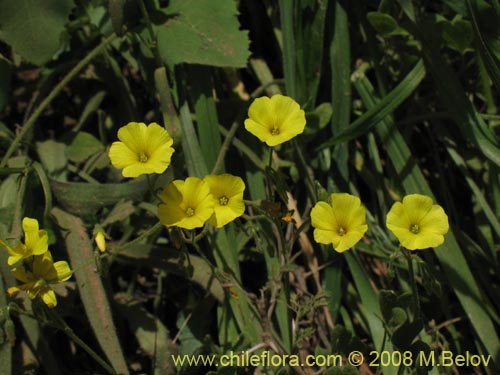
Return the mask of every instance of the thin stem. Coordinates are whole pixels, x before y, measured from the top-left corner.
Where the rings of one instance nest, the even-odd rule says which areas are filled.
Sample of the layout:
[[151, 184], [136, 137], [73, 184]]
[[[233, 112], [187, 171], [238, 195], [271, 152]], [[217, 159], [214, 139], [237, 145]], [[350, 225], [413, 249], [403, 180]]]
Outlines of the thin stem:
[[420, 304], [415, 277], [413, 268], [412, 255], [408, 249], [402, 248], [403, 253], [406, 258], [408, 262], [408, 266], [410, 283], [412, 288], [412, 293], [414, 301], [415, 309], [415, 317], [419, 317], [420, 313]]
[[227, 152], [234, 138], [239, 126], [239, 121], [235, 121], [232, 125], [226, 136], [226, 137], [221, 147], [215, 164], [212, 170], [211, 174], [216, 174], [219, 170], [223, 162]]
[[[152, 227], [133, 240], [117, 247], [113, 249], [110, 251], [112, 254], [116, 254], [123, 250], [140, 242], [145, 238], [149, 236], [157, 231], [162, 228], [163, 224], [160, 222], [158, 222]], [[102, 255], [105, 257], [106, 253]]]
[[5, 167], [9, 159], [12, 155], [21, 141], [34, 124], [38, 118], [51, 102], [78, 73], [95, 57], [102, 52], [103, 49], [116, 38], [116, 34], [113, 33], [105, 39], [96, 47], [72, 69], [49, 94], [40, 104], [23, 126], [18, 134], [9, 147], [0, 164], [0, 167]]
[[82, 340], [76, 335], [70, 326], [53, 310], [47, 309], [47, 310], [56, 323], [58, 329], [60, 329], [71, 339], [86, 352], [110, 374], [115, 375], [117, 374], [112, 367], [95, 352]]
[[266, 190], [267, 195], [267, 199], [270, 201], [274, 201], [272, 195], [273, 190], [272, 189], [272, 180], [270, 176], [272, 169], [273, 155], [273, 151], [272, 147], [269, 147], [269, 157], [267, 167], [268, 169], [265, 174], [267, 183]]

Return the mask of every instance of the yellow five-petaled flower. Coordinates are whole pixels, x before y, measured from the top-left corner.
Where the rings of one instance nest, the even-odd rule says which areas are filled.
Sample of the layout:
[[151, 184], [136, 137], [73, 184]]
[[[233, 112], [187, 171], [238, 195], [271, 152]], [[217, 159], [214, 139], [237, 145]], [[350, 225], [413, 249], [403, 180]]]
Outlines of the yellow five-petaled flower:
[[158, 208], [158, 216], [161, 223], [168, 227], [175, 226], [186, 229], [192, 229], [202, 227], [205, 223], [214, 213], [214, 204], [213, 197], [210, 192], [210, 187], [206, 182], [196, 177], [189, 177], [185, 180], [176, 180], [170, 183], [164, 190], [161, 195], [162, 202]]
[[316, 242], [323, 244], [332, 244], [334, 248], [337, 252], [344, 252], [352, 247], [361, 240], [368, 228], [366, 221], [366, 209], [362, 206], [359, 198], [346, 193], [335, 193], [331, 195], [330, 204], [323, 202], [318, 202], [313, 208], [311, 212], [311, 217], [312, 225], [315, 229], [313, 234]]
[[204, 181], [209, 185], [210, 191], [213, 197], [214, 207], [214, 213], [208, 222], [217, 228], [220, 228], [244, 214], [245, 208], [243, 200], [243, 195], [245, 188], [245, 184], [241, 178], [230, 174], [223, 174], [221, 175], [209, 175], [204, 178]]
[[22, 222], [22, 226], [25, 234], [25, 243], [20, 242], [15, 247], [11, 247], [6, 243], [0, 239], [0, 245], [8, 251], [10, 255], [7, 261], [8, 265], [12, 265], [23, 259], [29, 258], [34, 255], [40, 255], [48, 251], [48, 233], [44, 230], [39, 230], [39, 225], [36, 219], [25, 217]]
[[41, 255], [35, 255], [33, 261], [31, 271], [27, 270], [22, 266], [12, 269], [12, 272], [16, 278], [25, 284], [9, 288], [7, 291], [10, 296], [22, 290], [26, 291], [29, 298], [33, 299], [40, 295], [41, 299], [48, 307], [52, 308], [57, 305], [57, 301], [55, 293], [49, 285], [62, 282], [67, 280], [71, 277], [72, 273], [66, 261], [59, 261], [54, 263], [50, 250]]
[[412, 194], [404, 197], [402, 202], [395, 202], [387, 215], [386, 224], [391, 231], [398, 239], [403, 247], [409, 250], [425, 249], [440, 246], [444, 241], [444, 235], [448, 232], [449, 228], [448, 217], [441, 206], [433, 204], [432, 198], [428, 196], [417, 194]]
[[124, 177], [137, 177], [143, 174], [162, 173], [166, 170], [170, 163], [171, 157], [174, 151], [172, 147], [173, 141], [169, 134], [166, 130], [156, 123], [152, 123], [147, 126], [143, 123], [132, 122], [119, 129], [118, 134], [119, 141], [113, 143], [109, 151], [109, 157], [113, 166], [119, 169], [123, 169], [122, 173]]
[[302, 133], [306, 124], [305, 112], [300, 108], [299, 104], [289, 97], [281, 95], [273, 95], [271, 98], [267, 97], [256, 98], [250, 106], [248, 112], [249, 117], [244, 123], [247, 130], [269, 146], [275, 146], [285, 142]]

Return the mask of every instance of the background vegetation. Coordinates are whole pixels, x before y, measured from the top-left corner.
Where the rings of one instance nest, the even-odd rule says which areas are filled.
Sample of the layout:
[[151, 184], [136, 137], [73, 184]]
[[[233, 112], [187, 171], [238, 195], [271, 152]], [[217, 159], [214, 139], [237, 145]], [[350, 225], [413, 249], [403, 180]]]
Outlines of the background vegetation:
[[[468, 352], [493, 356], [488, 367], [370, 367], [330, 369], [323, 373], [498, 373], [500, 362], [499, 320], [500, 152], [498, 136], [500, 73], [500, 5], [497, 0], [435, 1], [383, 0], [336, 1], [316, 0], [136, 0], [21, 0], [0, 2], [0, 239], [20, 239], [22, 217], [35, 217], [49, 233], [51, 249], [56, 259], [68, 259], [76, 274], [60, 288], [57, 311], [75, 333], [119, 373], [253, 373], [254, 368], [175, 368], [169, 354], [220, 353], [253, 349], [299, 354], [384, 350]], [[201, 177], [214, 170], [241, 176], [246, 181], [247, 214], [218, 232], [212, 231], [193, 245], [157, 223], [155, 196], [149, 192], [147, 179], [126, 180], [110, 164], [106, 153], [119, 128], [131, 121], [164, 124], [175, 140], [172, 166], [157, 179], [149, 181], [157, 191], [174, 178]], [[6, 263], [7, 252], [0, 251], [0, 361], [3, 373], [80, 374], [104, 373], [104, 369], [61, 331], [52, 327], [42, 307], [22, 297], [9, 298], [4, 291], [16, 283]], [[443, 247], [418, 253], [414, 261], [422, 312], [414, 315], [407, 262], [397, 251], [398, 244], [385, 228], [385, 216], [393, 202], [412, 192], [433, 196], [449, 215], [451, 228]], [[313, 242], [309, 221], [310, 207], [333, 191], [357, 194], [368, 209], [369, 232], [355, 250], [340, 254]], [[275, 150], [273, 170], [265, 169], [270, 151], [242, 127], [251, 99], [281, 92], [299, 101], [309, 120], [303, 135]], [[96, 223], [108, 233], [108, 252], [100, 256], [91, 239]], [[316, 373], [326, 368], [257, 368], [262, 373]], [[280, 220], [289, 211], [293, 211], [294, 223]], [[271, 185], [277, 194], [265, 195]]]

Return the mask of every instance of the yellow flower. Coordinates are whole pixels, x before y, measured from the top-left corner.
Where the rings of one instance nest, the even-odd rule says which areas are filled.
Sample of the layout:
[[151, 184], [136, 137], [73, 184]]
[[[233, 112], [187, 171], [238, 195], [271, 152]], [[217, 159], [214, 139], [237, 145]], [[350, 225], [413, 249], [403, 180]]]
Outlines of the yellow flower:
[[280, 95], [275, 95], [270, 98], [266, 97], [256, 98], [249, 108], [248, 113], [249, 118], [245, 120], [244, 124], [247, 130], [269, 146], [275, 146], [287, 141], [299, 134], [303, 132], [306, 124], [305, 113], [300, 108], [299, 104], [289, 97]]
[[362, 206], [359, 198], [346, 193], [335, 193], [331, 195], [331, 203], [319, 202], [314, 206], [311, 212], [312, 225], [315, 229], [314, 234], [315, 241], [322, 244], [332, 244], [334, 248], [337, 252], [343, 252], [349, 249], [361, 240], [368, 228], [366, 221], [366, 209]]
[[243, 193], [245, 189], [245, 184], [241, 178], [230, 174], [223, 174], [221, 175], [209, 175], [204, 178], [204, 180], [208, 185], [214, 201], [214, 213], [211, 217], [209, 223], [218, 228], [219, 228], [234, 220], [245, 212], [245, 206], [243, 200]]
[[41, 255], [35, 256], [32, 265], [32, 271], [27, 270], [22, 266], [12, 269], [12, 272], [17, 279], [25, 284], [23, 284], [16, 287], [12, 287], [7, 290], [8, 294], [12, 295], [22, 290], [26, 291], [29, 298], [34, 299], [39, 295], [47, 306], [51, 308], [57, 306], [57, 301], [55, 293], [49, 285], [54, 284], [67, 280], [71, 277], [72, 273], [66, 261], [59, 261], [54, 263], [50, 250]]
[[25, 243], [20, 242], [19, 244], [14, 247], [8, 246], [4, 241], [0, 240], [0, 245], [4, 247], [8, 251], [10, 255], [8, 258], [8, 265], [12, 265], [23, 259], [29, 258], [34, 255], [40, 255], [48, 251], [48, 233], [44, 230], [39, 230], [39, 225], [36, 219], [25, 217], [22, 222], [23, 229], [25, 233]]
[[156, 123], [152, 123], [147, 126], [143, 123], [132, 122], [119, 129], [118, 134], [119, 141], [113, 143], [109, 151], [109, 157], [113, 166], [119, 169], [123, 169], [122, 173], [124, 177], [137, 177], [143, 174], [162, 173], [166, 170], [170, 163], [171, 157], [174, 151], [172, 147], [173, 141], [170, 135], [166, 130]]
[[448, 217], [441, 206], [433, 204], [432, 198], [428, 196], [417, 194], [404, 196], [402, 203], [397, 201], [392, 207], [387, 215], [386, 224], [391, 231], [398, 239], [403, 247], [410, 250], [424, 249], [441, 245], [444, 241], [444, 235], [449, 231]]
[[214, 204], [212, 195], [210, 193], [210, 189], [208, 184], [202, 180], [196, 177], [190, 177], [185, 180], [176, 180], [170, 183], [164, 190], [161, 195], [162, 202], [158, 208], [158, 215], [161, 223], [168, 227], [175, 226], [186, 229], [192, 229], [202, 227], [214, 212]]

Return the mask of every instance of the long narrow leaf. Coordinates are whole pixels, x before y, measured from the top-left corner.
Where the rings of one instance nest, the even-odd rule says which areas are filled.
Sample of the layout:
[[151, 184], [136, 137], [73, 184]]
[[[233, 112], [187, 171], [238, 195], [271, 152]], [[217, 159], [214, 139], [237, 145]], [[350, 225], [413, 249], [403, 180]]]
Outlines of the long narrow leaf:
[[[436, 251], [436, 255], [451, 286], [460, 301], [463, 308], [470, 320], [478, 336], [495, 363], [500, 363], [500, 341], [496, 333], [492, 320], [484, 306], [489, 304], [484, 301], [477, 283], [452, 230], [447, 236], [445, 243]], [[403, 137], [395, 127], [392, 119], [388, 118], [376, 128], [397, 174], [401, 180], [406, 193], [419, 193], [434, 196], [419, 167], [415, 162], [409, 149]], [[374, 107], [378, 100], [374, 95], [374, 90], [367, 78], [363, 76], [361, 80], [355, 82], [355, 87], [368, 108]]]
[[[373, 127], [381, 122], [384, 118], [395, 110], [405, 99], [409, 97], [418, 86], [425, 76], [425, 68], [422, 60], [419, 60], [415, 66], [393, 91], [392, 91], [380, 101], [374, 107], [370, 107], [366, 113], [351, 124], [348, 128], [332, 139], [322, 144], [318, 149], [322, 149], [343, 142], [356, 138], [368, 132]], [[361, 78], [356, 75], [352, 78], [355, 80]]]
[[103, 351], [106, 355], [114, 369], [121, 374], [127, 374], [129, 373], [115, 326], [113, 321], [110, 304], [103, 284], [99, 274], [93, 271], [93, 267], [90, 265], [86, 267], [93, 259], [93, 251], [91, 243], [81, 219], [66, 212], [57, 207], [53, 207], [52, 213], [63, 232], [63, 238], [65, 238], [66, 246], [71, 263], [73, 269], [80, 268], [74, 275], [76, 279], [85, 311], [98, 341]]

